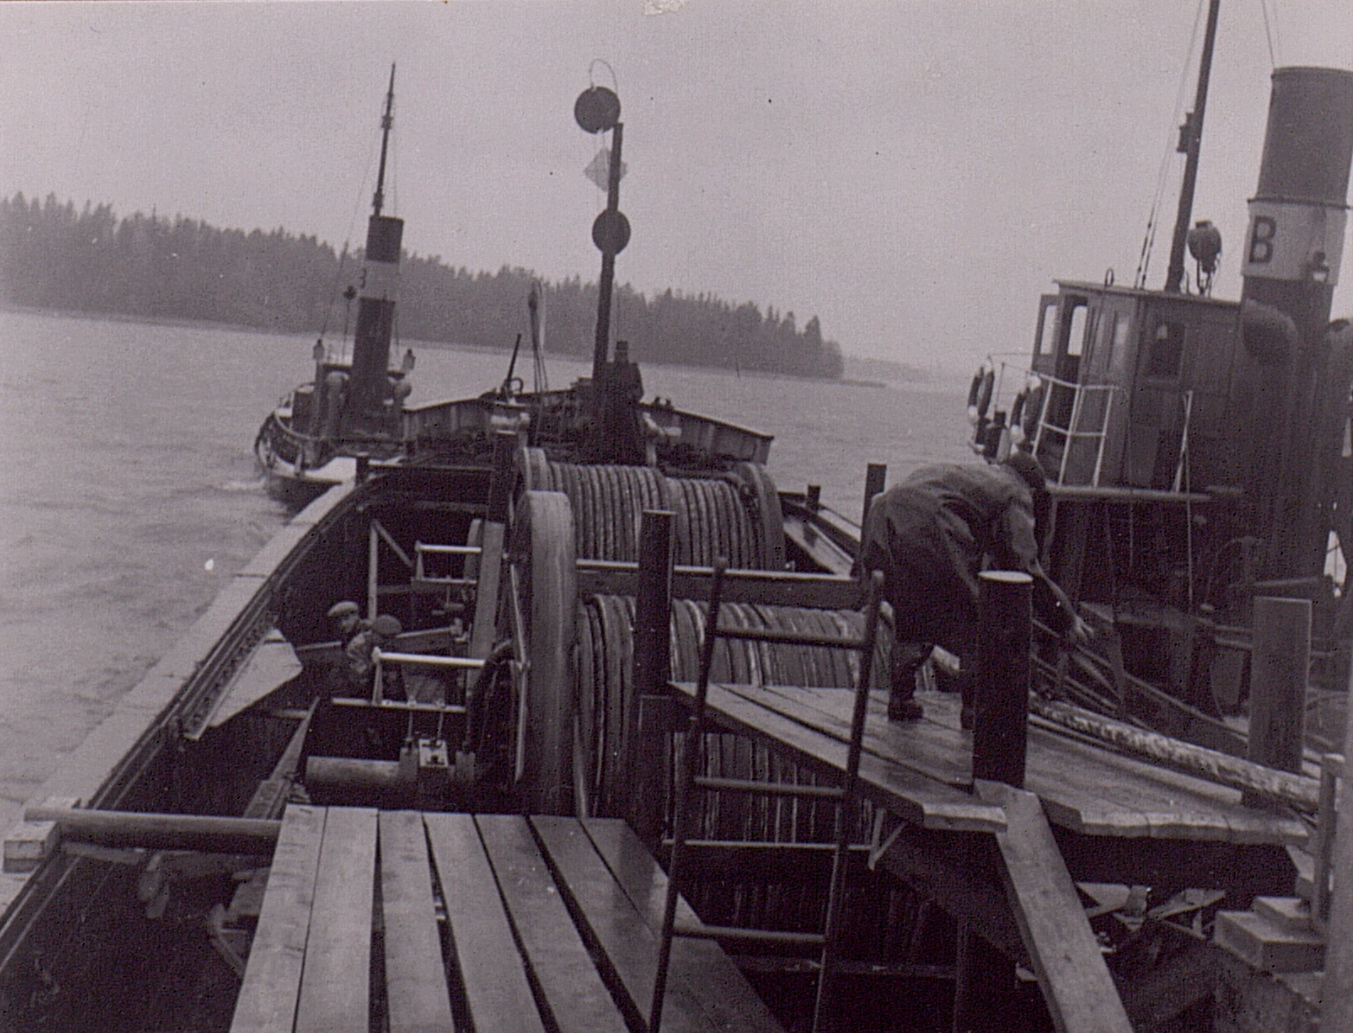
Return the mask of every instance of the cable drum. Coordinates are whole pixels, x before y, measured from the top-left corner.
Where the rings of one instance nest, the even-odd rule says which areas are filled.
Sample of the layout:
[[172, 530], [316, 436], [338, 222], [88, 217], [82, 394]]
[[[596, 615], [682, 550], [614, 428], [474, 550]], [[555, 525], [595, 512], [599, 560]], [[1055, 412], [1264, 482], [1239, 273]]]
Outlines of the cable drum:
[[724, 476], [683, 478], [669, 477], [650, 467], [561, 463], [548, 461], [541, 449], [527, 449], [523, 469], [527, 490], [561, 491], [569, 497], [575, 518], [576, 549], [579, 559], [636, 562], [639, 529], [644, 509], [660, 509], [674, 512], [674, 563], [710, 567], [717, 556], [724, 555], [734, 569], [784, 569], [784, 539], [778, 496], [768, 475], [758, 466], [744, 462]]
[[[590, 780], [584, 791], [594, 815], [622, 816], [629, 789], [626, 780], [627, 729], [634, 727], [637, 702], [632, 684], [634, 601], [630, 596], [596, 595], [579, 600], [576, 613], [579, 741], [588, 755], [580, 767]], [[738, 684], [793, 685], [850, 689], [858, 672], [858, 655], [846, 650], [721, 639], [715, 644], [711, 680]], [[702, 836], [761, 841], [822, 841], [831, 834], [832, 807], [808, 801], [730, 794], [724, 799], [713, 793]], [[855, 611], [831, 611], [725, 602], [722, 615], [730, 626], [852, 637], [862, 634], [862, 615]], [[776, 757], [765, 747], [742, 736], [718, 733], [706, 738], [706, 774], [816, 784], [816, 776]], [[671, 679], [692, 682], [698, 677], [699, 652], [708, 612], [704, 601], [673, 599], [670, 627]], [[886, 685], [889, 636], [881, 636], [874, 664], [874, 686]], [[672, 770], [670, 752], [680, 746], [669, 742], [668, 771]]]

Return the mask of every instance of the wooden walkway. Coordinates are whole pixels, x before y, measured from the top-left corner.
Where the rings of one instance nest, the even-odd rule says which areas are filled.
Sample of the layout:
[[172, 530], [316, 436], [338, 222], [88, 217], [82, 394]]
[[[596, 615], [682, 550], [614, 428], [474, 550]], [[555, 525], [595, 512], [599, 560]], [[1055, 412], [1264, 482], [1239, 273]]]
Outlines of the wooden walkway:
[[[625, 824], [616, 820], [428, 813], [291, 805], [285, 814], [231, 1032], [266, 1031], [427, 1033], [472, 1028], [478, 1033], [545, 1031], [603, 1033], [640, 1028], [652, 991], [666, 882], [664, 874]], [[780, 1027], [729, 959], [711, 940], [681, 940], [675, 945], [663, 1029], [692, 1031], [734, 1029], [770, 1033]]]
[[[1084, 836], [1278, 845], [1304, 843], [1308, 832], [1298, 819], [1242, 805], [1241, 792], [1033, 727], [1029, 729], [1025, 788], [1039, 796], [1052, 824]], [[1005, 829], [1005, 811], [971, 794], [971, 735], [960, 730], [957, 695], [920, 693], [925, 718], [909, 723], [889, 722], [886, 716], [886, 691], [872, 693], [861, 774], [867, 795], [877, 804], [906, 821], [922, 828], [996, 832]], [[760, 737], [808, 764], [825, 770], [843, 770], [852, 694], [839, 689], [735, 684], [710, 685], [710, 712], [722, 726]], [[675, 685], [681, 694], [693, 696], [693, 684]]]

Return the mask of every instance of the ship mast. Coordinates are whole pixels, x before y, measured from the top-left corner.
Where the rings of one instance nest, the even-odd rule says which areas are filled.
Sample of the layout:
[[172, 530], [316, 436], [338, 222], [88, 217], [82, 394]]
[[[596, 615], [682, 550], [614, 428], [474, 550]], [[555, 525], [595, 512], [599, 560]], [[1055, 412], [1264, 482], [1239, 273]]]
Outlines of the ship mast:
[[1165, 286], [1166, 292], [1177, 293], [1181, 292], [1184, 273], [1184, 253], [1194, 197], [1202, 132], [1219, 9], [1220, 0], [1210, 0], [1208, 18], [1200, 64], [1194, 109], [1186, 114], [1184, 123], [1181, 127], [1178, 151], [1186, 154], [1185, 170], [1181, 188]]
[[373, 214], [377, 216], [381, 215], [384, 199], [383, 187], [386, 169], [389, 137], [393, 122], [393, 116], [392, 112], [394, 95], [393, 88], [396, 66], [392, 63], [391, 73], [389, 83], [384, 114], [381, 121], [382, 135], [382, 140], [377, 182], [373, 199]]

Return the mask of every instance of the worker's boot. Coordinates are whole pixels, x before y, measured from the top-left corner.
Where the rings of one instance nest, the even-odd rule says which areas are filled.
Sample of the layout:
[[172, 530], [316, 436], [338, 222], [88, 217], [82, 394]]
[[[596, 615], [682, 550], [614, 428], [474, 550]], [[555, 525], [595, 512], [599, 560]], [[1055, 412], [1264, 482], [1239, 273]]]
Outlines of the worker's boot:
[[914, 699], [918, 672], [929, 655], [929, 649], [907, 644], [897, 643], [890, 654], [890, 692], [888, 708], [889, 721], [907, 722], [919, 720], [923, 715], [921, 704]]

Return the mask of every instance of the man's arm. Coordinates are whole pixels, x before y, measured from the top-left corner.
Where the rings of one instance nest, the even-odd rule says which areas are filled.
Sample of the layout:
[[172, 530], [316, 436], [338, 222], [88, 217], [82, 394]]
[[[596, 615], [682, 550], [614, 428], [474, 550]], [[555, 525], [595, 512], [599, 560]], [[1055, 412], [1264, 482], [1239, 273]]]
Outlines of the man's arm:
[[1071, 620], [1063, 634], [1074, 644], [1079, 645], [1088, 641], [1092, 634], [1090, 627], [1078, 614], [1072, 602], [1065, 592], [1046, 572], [1037, 558], [1030, 564], [1028, 572], [1051, 592], [1059, 607], [1063, 609]]

